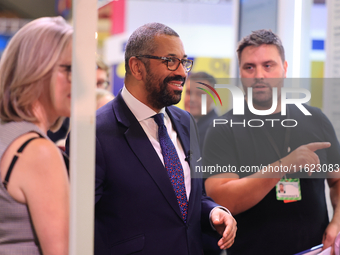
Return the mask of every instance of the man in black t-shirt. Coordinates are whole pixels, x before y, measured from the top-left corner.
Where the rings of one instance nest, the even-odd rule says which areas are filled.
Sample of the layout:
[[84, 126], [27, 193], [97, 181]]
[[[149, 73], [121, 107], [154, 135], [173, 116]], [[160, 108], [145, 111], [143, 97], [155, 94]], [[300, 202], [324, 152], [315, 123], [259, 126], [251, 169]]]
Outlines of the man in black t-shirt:
[[[297, 253], [323, 243], [325, 248], [333, 246], [334, 240], [340, 229], [340, 179], [316, 171], [317, 165], [335, 168], [332, 174], [339, 170], [340, 158], [340, 148], [333, 127], [327, 118], [319, 109], [305, 105], [302, 106], [312, 115], [305, 115], [296, 105], [287, 105], [287, 116], [281, 115], [281, 90], [286, 76], [287, 66], [281, 41], [275, 34], [267, 30], [259, 30], [246, 37], [239, 43], [238, 51], [240, 74], [245, 94], [245, 115], [233, 115], [233, 110], [219, 118], [228, 120], [228, 124], [215, 126], [208, 131], [203, 152], [203, 162], [206, 167], [213, 166], [217, 169], [230, 169], [208, 177], [205, 183], [207, 194], [220, 204], [229, 208], [238, 223], [238, 230], [234, 245], [228, 251], [228, 255], [241, 254], [280, 254], [284, 255]], [[329, 223], [325, 199], [324, 177], [332, 177], [327, 179], [334, 211], [333, 219]], [[277, 90], [277, 106], [269, 115], [257, 116], [248, 107], [248, 92], [252, 97], [252, 104], [255, 109], [262, 111], [271, 109], [276, 88]], [[280, 193], [279, 183], [284, 183], [286, 193]], [[285, 119], [296, 120], [295, 124], [289, 124]]]

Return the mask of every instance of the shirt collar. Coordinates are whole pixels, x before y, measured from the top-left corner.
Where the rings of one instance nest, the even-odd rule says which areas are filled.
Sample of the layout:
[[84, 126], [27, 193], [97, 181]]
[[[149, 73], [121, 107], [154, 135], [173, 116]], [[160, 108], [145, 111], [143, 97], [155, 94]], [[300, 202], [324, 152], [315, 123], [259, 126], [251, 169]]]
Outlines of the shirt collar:
[[[134, 115], [139, 122], [149, 118], [158, 113], [156, 112], [133, 96], [128, 90], [125, 86], [124, 86], [121, 94], [124, 100], [128, 107]], [[165, 111], [165, 107], [163, 107], [160, 111], [159, 113], [163, 113], [167, 118], [167, 115]]]

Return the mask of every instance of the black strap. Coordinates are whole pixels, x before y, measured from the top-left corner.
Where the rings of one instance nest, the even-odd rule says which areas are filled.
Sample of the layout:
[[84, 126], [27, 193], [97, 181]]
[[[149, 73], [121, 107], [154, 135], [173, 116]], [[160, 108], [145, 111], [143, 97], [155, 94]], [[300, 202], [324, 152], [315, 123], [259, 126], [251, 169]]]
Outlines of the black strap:
[[[16, 162], [19, 156], [20, 155], [15, 155], [12, 160], [6, 175], [3, 184], [6, 189], [7, 189], [7, 187], [11, 173]], [[44, 138], [41, 134], [37, 133], [40, 136], [38, 137], [34, 137], [29, 139], [21, 145], [21, 146], [17, 151], [18, 154], [23, 152], [24, 149], [27, 145], [29, 143], [33, 140], [39, 138]]]
[[62, 154], [64, 160], [65, 166], [68, 174], [69, 176], [69, 158], [67, 154], [63, 151], [60, 149], [60, 151]]

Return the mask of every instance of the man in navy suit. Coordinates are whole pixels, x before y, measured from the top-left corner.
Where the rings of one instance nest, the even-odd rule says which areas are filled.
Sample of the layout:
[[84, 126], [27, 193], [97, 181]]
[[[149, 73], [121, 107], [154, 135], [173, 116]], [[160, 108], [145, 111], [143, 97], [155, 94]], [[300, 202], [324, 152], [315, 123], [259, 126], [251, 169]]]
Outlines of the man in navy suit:
[[[171, 105], [179, 102], [186, 77], [192, 66], [192, 61], [187, 59], [182, 43], [177, 33], [167, 26], [157, 23], [149, 23], [135, 30], [126, 44], [125, 61], [126, 74], [124, 87], [114, 100], [98, 110], [97, 115], [96, 148], [96, 193], [95, 216], [95, 255], [120, 254], [175, 255], [202, 254], [201, 237], [201, 230], [215, 234], [215, 228], [222, 238], [217, 242], [221, 249], [226, 249], [233, 244], [236, 231], [236, 222], [227, 209], [221, 207], [202, 193], [202, 181], [191, 173], [189, 164], [193, 167], [201, 161], [194, 120], [190, 114]], [[184, 217], [166, 168], [158, 135], [158, 126], [153, 116], [163, 112], [165, 126], [178, 155], [181, 166], [185, 186], [184, 190], [187, 202], [187, 216]]]

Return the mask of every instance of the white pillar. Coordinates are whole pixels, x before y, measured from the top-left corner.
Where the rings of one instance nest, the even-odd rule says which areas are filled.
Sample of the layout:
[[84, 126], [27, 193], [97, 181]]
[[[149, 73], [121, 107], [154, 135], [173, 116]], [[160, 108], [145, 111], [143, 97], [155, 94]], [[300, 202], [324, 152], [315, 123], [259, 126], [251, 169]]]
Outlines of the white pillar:
[[[233, 0], [233, 17], [234, 37], [234, 44], [235, 46], [233, 52], [234, 50], [234, 54], [231, 59], [230, 66], [230, 77], [232, 78], [238, 78], [238, 59], [236, 51], [237, 45], [238, 47], [239, 38], [238, 40], [239, 34], [239, 28], [240, 18], [239, 14], [240, 10], [240, 0]], [[232, 82], [236, 81], [236, 79], [232, 79], [234, 80]], [[235, 85], [237, 84], [232, 84]]]
[[327, 0], [327, 7], [328, 17], [326, 45], [326, 55], [325, 68], [324, 70], [325, 76], [323, 88], [323, 108], [324, 112], [328, 117], [332, 123], [337, 135], [338, 139], [340, 138], [340, 99], [340, 79], [340, 37], [339, 33], [340, 29], [340, 19], [339, 15], [340, 7], [340, 0]]
[[310, 60], [309, 56], [311, 48], [310, 25], [310, 15], [313, 2], [312, 0], [278, 0], [278, 34], [280, 37], [284, 46], [286, 59], [288, 63], [288, 67], [287, 78], [306, 78], [310, 77]]
[[327, 5], [327, 37], [325, 41], [326, 57], [324, 73], [326, 78], [340, 78], [340, 63], [339, 58], [340, 46], [339, 41], [340, 43], [339, 29], [340, 31], [340, 18], [338, 14], [340, 10], [340, 0], [327, 0], [326, 7]]
[[74, 28], [72, 62], [72, 79], [71, 126], [70, 155], [71, 159], [70, 164], [71, 195], [70, 208], [70, 243], [69, 254], [74, 255], [92, 255], [94, 250], [94, 207], [95, 175], [95, 110], [96, 106], [95, 101], [95, 80], [96, 60], [95, 56], [96, 46], [95, 33], [97, 26], [97, 0], [73, 0], [73, 22]]

